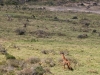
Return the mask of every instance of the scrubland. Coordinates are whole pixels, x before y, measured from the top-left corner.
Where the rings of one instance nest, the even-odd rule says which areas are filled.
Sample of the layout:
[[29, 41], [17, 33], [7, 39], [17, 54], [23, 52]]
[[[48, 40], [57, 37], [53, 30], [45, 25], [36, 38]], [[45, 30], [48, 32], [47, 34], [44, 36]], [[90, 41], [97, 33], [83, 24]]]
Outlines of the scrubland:
[[[47, 71], [46, 75], [53, 75], [51, 74], [58, 75], [99, 75], [100, 73], [100, 57], [99, 59], [100, 51], [100, 39], [100, 24], [99, 19], [100, 21], [100, 16], [99, 14], [74, 12], [68, 11], [69, 12], [53, 11], [48, 11], [44, 8], [28, 8], [27, 5], [25, 6], [16, 7], [14, 6], [6, 6], [0, 7], [0, 42], [1, 46], [0, 51], [1, 52], [0, 57], [0, 69], [1, 75], [31, 75], [31, 69], [29, 68], [33, 68], [40, 63], [43, 68], [48, 68], [49, 71], [45, 70]], [[62, 50], [65, 54], [66, 58], [67, 58], [71, 61], [71, 65], [75, 71], [71, 71], [67, 69], [63, 69], [62, 61], [62, 57], [60, 53]], [[7, 54], [2, 54], [2, 50], [4, 50], [9, 54], [16, 58], [7, 58]], [[40, 73], [35, 75], [43, 75], [42, 72], [41, 68], [37, 71]]]

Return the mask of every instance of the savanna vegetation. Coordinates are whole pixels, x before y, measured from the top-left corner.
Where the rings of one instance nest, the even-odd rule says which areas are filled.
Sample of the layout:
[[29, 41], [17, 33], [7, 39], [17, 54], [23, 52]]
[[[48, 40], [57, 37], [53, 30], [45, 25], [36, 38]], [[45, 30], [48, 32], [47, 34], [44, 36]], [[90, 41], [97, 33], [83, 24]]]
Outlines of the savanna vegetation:
[[81, 2], [89, 2], [87, 3], [92, 2], [94, 2], [99, 3], [100, 1], [100, 0], [0, 0], [0, 3], [2, 6], [7, 5], [16, 5], [23, 4], [27, 3], [31, 5], [51, 5], [49, 6], [56, 5], [63, 5], [68, 3]]
[[[29, 5], [17, 5], [19, 6], [13, 5], [6, 5], [2, 6], [1, 4], [0, 9], [0, 58], [0, 75], [50, 75], [100, 75], [100, 59], [99, 57], [100, 53], [99, 49], [100, 49], [99, 43], [100, 45], [100, 16], [99, 14], [87, 13], [83, 13], [68, 11], [69, 12], [59, 11], [49, 11], [44, 8], [38, 8], [32, 7], [34, 8], [29, 8]], [[71, 67], [75, 70], [71, 71], [66, 68], [64, 70], [62, 63], [62, 57], [60, 53], [60, 52], [64, 52], [66, 58], [70, 60], [71, 62]]]

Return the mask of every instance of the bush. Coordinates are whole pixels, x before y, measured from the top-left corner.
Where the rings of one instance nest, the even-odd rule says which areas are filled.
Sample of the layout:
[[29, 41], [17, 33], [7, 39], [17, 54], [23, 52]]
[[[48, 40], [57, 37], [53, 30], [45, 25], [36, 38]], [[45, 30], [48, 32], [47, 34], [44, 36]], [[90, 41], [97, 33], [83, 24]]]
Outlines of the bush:
[[49, 54], [49, 51], [47, 50], [42, 50], [41, 52], [44, 54]]
[[2, 54], [6, 54], [8, 52], [4, 49], [6, 48], [3, 48], [0, 44], [0, 53]]
[[73, 19], [78, 19], [78, 17], [77, 16], [73, 16], [72, 20]]
[[34, 69], [34, 73], [31, 75], [42, 75], [46, 72], [45, 71], [42, 66], [38, 66]]
[[94, 29], [93, 31], [92, 29], [92, 33], [97, 33], [97, 30]]
[[40, 58], [37, 58], [33, 57], [28, 59], [24, 62], [28, 63], [35, 64], [40, 62]]
[[33, 64], [40, 62], [40, 59], [38, 58], [31, 58], [30, 60], [32, 61], [29, 61]]
[[19, 35], [25, 35], [26, 31], [26, 30], [22, 28], [19, 28], [14, 31]]
[[47, 58], [46, 57], [45, 62], [49, 67], [54, 67], [56, 65], [52, 58]]
[[91, 20], [87, 19], [88, 18], [84, 18], [80, 20], [80, 23], [86, 26], [87, 28], [90, 24]]
[[54, 17], [54, 21], [58, 21], [59, 20], [58, 17]]
[[23, 61], [22, 60], [14, 59], [9, 59], [11, 60], [7, 60], [7, 64], [13, 67], [18, 68], [22, 66]]
[[17, 59], [12, 55], [11, 55], [8, 53], [5, 54], [7, 60], [8, 59]]
[[78, 38], [82, 38], [80, 39], [84, 38], [88, 38], [88, 35], [86, 34], [81, 34], [83, 35], [78, 35], [77, 39]]
[[31, 33], [32, 34], [39, 38], [47, 38], [50, 34], [50, 33], [43, 30], [38, 30]]
[[33, 67], [29, 68], [25, 68], [17, 73], [17, 75], [42, 75], [46, 72], [45, 71], [41, 65], [34, 65]]

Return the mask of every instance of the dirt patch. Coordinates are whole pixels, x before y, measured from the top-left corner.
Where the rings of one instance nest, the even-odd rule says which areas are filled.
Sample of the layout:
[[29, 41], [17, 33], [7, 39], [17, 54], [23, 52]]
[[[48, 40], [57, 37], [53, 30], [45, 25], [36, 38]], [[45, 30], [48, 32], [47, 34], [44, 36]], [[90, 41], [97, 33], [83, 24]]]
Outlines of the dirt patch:
[[83, 3], [83, 5], [82, 5], [79, 3], [71, 3], [73, 4], [69, 4], [62, 6], [37, 6], [39, 7], [35, 6], [29, 6], [29, 8], [45, 8], [45, 10], [54, 11], [62, 11], [66, 12], [69, 11], [76, 12], [80, 12], [93, 13], [100, 14], [100, 4], [96, 5], [93, 5], [93, 3]]
[[100, 7], [98, 6], [91, 6], [88, 10], [87, 7], [83, 6], [85, 7], [80, 6], [78, 7], [79, 6], [74, 7], [70, 7], [60, 6], [54, 6], [52, 7], [46, 7], [47, 10], [52, 11], [67, 11], [65, 12], [69, 11], [76, 12], [80, 12], [93, 13], [100, 14]]

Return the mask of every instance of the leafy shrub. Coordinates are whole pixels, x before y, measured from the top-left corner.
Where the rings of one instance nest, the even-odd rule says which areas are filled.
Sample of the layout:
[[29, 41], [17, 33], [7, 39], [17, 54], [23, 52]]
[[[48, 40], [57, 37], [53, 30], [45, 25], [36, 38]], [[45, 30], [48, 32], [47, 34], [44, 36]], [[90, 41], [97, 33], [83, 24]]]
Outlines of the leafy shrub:
[[58, 21], [59, 20], [58, 17], [54, 17], [54, 21]]
[[46, 57], [45, 62], [49, 67], [54, 67], [56, 65], [52, 58], [47, 58]]
[[32, 34], [39, 38], [45, 38], [49, 36], [50, 34], [50, 33], [43, 30], [37, 30], [31, 33]]
[[98, 74], [98, 71], [94, 70], [90, 70], [86, 72], [88, 73], [92, 74], [90, 73]]
[[19, 35], [25, 35], [26, 31], [26, 30], [22, 28], [19, 28], [14, 31]]
[[6, 54], [8, 52], [4, 49], [6, 48], [3, 48], [0, 44], [0, 53], [2, 54]]
[[31, 75], [42, 75], [46, 72], [45, 71], [42, 66], [38, 66], [34, 69], [34, 73]]
[[13, 67], [18, 68], [22, 65], [22, 60], [14, 59], [9, 59], [11, 60], [7, 60], [7, 64]]
[[78, 17], [77, 16], [73, 16], [72, 20], [73, 19], [78, 19]]
[[6, 61], [2, 61], [1, 63], [0, 61], [0, 65], [2, 65], [6, 64]]
[[30, 61], [33, 65], [34, 64], [40, 62], [40, 59], [38, 58], [31, 58]]
[[5, 54], [7, 60], [8, 59], [17, 59], [12, 55], [11, 55], [8, 53]]
[[94, 29], [92, 32], [93, 33], [97, 33], [97, 30]]
[[59, 32], [56, 34], [59, 36], [66, 36], [66, 34]]
[[28, 68], [24, 68], [24, 69], [19, 71], [18, 73], [17, 71], [17, 75], [43, 75], [45, 72], [44, 68], [40, 65], [33, 65], [32, 67]]
[[81, 34], [83, 35], [78, 35], [77, 39], [78, 38], [82, 38], [80, 39], [84, 38], [88, 38], [88, 35], [86, 34]]
[[35, 39], [31, 39], [31, 42], [37, 42], [39, 40]]
[[83, 19], [82, 20], [81, 18], [80, 23], [86, 26], [87, 28], [89, 26], [91, 21], [89, 19], [85, 18]]
[[16, 71], [16, 75], [34, 75], [32, 73], [32, 69], [28, 68], [24, 68], [24, 69], [17, 72]]
[[42, 50], [41, 52], [44, 54], [48, 54], [50, 52], [47, 50]]
[[26, 10], [30, 8], [24, 6], [23, 8], [22, 6], [22, 10]]
[[48, 74], [52, 75], [50, 74], [54, 75], [50, 70], [50, 69], [46, 67], [45, 69], [44, 67], [45, 73], [46, 75], [50, 75]]
[[67, 50], [62, 50], [64, 51], [60, 51], [60, 54], [64, 53], [65, 55], [69, 55], [69, 51]]
[[24, 62], [27, 63], [35, 64], [40, 62], [40, 58], [32, 57], [28, 59]]
[[0, 72], [1, 74], [0, 75], [14, 75], [11, 73], [14, 73], [14, 68], [11, 66], [9, 66], [5, 63], [4, 65], [0, 65]]

